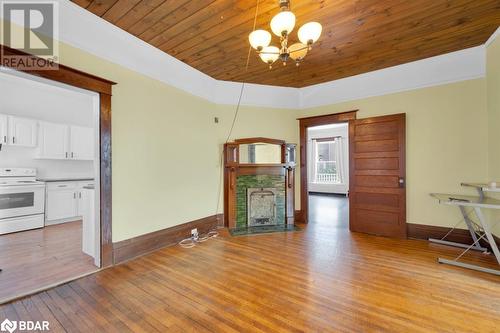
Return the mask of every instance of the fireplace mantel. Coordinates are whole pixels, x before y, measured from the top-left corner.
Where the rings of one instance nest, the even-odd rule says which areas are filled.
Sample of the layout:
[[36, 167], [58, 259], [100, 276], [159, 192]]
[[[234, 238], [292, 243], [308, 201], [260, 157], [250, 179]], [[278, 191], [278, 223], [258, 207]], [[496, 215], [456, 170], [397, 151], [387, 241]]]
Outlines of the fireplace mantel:
[[[258, 137], [240, 139], [224, 144], [224, 223], [227, 228], [240, 228], [248, 225], [248, 214], [247, 190], [257, 188], [272, 188], [276, 194], [277, 218], [272, 220], [280, 224], [294, 225], [295, 158], [296, 154], [296, 144], [288, 144], [282, 140]], [[262, 163], [258, 163], [257, 150], [260, 151]], [[269, 163], [271, 159], [274, 163]]]

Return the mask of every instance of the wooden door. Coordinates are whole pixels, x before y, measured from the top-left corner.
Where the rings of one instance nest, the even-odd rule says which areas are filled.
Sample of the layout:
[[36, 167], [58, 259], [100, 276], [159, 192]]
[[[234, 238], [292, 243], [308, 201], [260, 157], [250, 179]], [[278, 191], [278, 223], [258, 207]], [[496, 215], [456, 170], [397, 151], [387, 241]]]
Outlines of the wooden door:
[[394, 115], [355, 120], [349, 121], [350, 141], [350, 191], [349, 195], [350, 211], [350, 230], [360, 232], [377, 235], [400, 238], [406, 238], [407, 231], [406, 226], [405, 149], [405, 114]]

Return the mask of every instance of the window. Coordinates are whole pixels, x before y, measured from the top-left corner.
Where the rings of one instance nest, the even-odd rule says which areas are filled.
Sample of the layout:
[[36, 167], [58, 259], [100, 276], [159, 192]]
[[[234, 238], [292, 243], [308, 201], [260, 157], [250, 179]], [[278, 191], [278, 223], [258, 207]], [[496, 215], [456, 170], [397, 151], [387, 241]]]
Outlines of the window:
[[339, 160], [340, 144], [340, 140], [336, 137], [331, 139], [317, 139], [313, 140], [315, 147], [315, 163], [314, 172], [315, 170], [314, 182], [327, 184], [342, 183], [342, 182], [338, 160]]

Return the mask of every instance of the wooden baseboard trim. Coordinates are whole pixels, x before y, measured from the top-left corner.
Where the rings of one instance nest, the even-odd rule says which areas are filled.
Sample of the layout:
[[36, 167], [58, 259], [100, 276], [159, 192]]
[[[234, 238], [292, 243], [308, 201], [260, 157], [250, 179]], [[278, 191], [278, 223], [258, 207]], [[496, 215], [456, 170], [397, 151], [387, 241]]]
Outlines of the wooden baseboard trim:
[[205, 233], [219, 226], [223, 218], [222, 214], [218, 214], [172, 227], [164, 229], [115, 243], [113, 243], [113, 260], [114, 264], [118, 264], [168, 246], [171, 246], [176, 244], [182, 240], [191, 236], [191, 229], [196, 228], [198, 229], [199, 233]]
[[[444, 236], [450, 231], [450, 227], [445, 227], [426, 225], [417, 224], [413, 224], [407, 223], [408, 233], [408, 238], [420, 239], [427, 240], [430, 238], [440, 239]], [[462, 243], [467, 244], [472, 244], [473, 240], [468, 230], [466, 229], [456, 229], [445, 238], [449, 241]], [[500, 237], [494, 236], [496, 242], [500, 245]], [[485, 242], [481, 242], [482, 246], [488, 247], [488, 244]]]
[[303, 211], [301, 210], [295, 210], [294, 215], [296, 224], [297, 223], [305, 223], [304, 217], [303, 215]]

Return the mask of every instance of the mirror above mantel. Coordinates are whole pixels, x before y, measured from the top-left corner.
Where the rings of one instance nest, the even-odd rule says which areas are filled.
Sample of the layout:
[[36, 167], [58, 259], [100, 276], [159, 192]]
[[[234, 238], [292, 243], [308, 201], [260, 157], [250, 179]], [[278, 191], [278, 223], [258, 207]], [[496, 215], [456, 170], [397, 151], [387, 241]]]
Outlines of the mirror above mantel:
[[228, 165], [273, 165], [282, 166], [286, 165], [291, 166], [295, 166], [296, 144], [288, 144], [283, 140], [274, 139], [259, 137], [254, 138], [238, 139], [225, 145], [225, 164]]
[[242, 144], [239, 145], [239, 164], [280, 164], [282, 159], [281, 157], [282, 151], [282, 146], [280, 145], [261, 142], [256, 143]]

